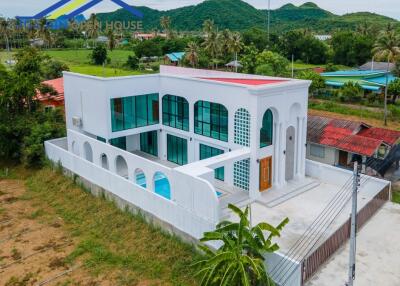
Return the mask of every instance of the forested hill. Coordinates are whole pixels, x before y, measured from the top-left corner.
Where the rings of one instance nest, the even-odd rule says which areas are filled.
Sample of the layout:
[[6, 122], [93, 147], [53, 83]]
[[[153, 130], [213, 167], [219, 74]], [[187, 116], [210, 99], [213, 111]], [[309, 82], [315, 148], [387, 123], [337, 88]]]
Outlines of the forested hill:
[[[144, 30], [148, 31], [156, 29], [160, 29], [160, 17], [167, 16], [171, 17], [172, 28], [181, 31], [192, 31], [201, 30], [203, 22], [207, 19], [213, 19], [216, 25], [221, 29], [228, 28], [232, 30], [244, 30], [255, 26], [266, 27], [267, 11], [263, 10], [259, 10], [247, 3], [240, 0], [207, 0], [197, 5], [184, 7], [166, 11], [160, 11], [146, 7], [135, 7], [144, 14], [143, 22]], [[320, 33], [327, 32], [340, 28], [354, 29], [358, 25], [365, 22], [377, 25], [383, 26], [390, 22], [400, 23], [388, 17], [367, 12], [355, 13], [339, 16], [320, 8], [314, 3], [309, 2], [300, 6], [296, 6], [292, 4], [287, 4], [278, 9], [271, 11], [271, 29], [277, 31], [285, 31], [298, 28], [308, 28]], [[99, 13], [98, 17], [100, 21], [120, 21], [135, 20], [133, 16], [126, 10], [120, 9], [116, 11], [108, 13]]]

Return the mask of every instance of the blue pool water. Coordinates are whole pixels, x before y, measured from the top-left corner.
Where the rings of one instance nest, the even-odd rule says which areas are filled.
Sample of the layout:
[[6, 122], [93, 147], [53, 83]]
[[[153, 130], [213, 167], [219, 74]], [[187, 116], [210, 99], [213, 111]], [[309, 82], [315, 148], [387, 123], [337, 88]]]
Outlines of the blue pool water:
[[157, 179], [156, 177], [155, 182], [155, 193], [169, 200], [171, 199], [171, 195], [170, 186], [168, 179], [164, 177]]
[[[169, 200], [171, 200], [171, 192], [170, 185], [168, 180], [163, 174], [159, 173], [155, 175], [155, 193]], [[137, 184], [142, 187], [147, 188], [145, 175], [142, 173], [136, 175], [136, 184]], [[218, 197], [222, 196], [221, 192], [216, 191], [216, 193]]]

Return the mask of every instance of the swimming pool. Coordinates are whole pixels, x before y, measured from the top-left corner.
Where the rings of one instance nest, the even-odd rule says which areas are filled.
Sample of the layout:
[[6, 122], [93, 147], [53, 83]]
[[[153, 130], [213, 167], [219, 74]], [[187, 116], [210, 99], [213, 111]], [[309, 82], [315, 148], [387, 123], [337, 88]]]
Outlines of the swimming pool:
[[[155, 193], [169, 200], [171, 200], [171, 190], [170, 185], [168, 180], [164, 175], [160, 173], [156, 173], [155, 178], [154, 176], [155, 184]], [[137, 184], [142, 187], [147, 188], [145, 175], [142, 173], [136, 175], [136, 184]], [[216, 191], [217, 196], [220, 197], [223, 195], [221, 192]]]

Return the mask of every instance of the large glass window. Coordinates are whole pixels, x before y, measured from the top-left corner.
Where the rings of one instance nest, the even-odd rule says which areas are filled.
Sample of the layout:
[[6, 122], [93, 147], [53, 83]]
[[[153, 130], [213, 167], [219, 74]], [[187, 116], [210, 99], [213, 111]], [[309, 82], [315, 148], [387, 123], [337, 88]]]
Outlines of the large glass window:
[[150, 131], [152, 132], [141, 133], [140, 136], [140, 147], [141, 151], [155, 156], [158, 156], [158, 148], [157, 131]]
[[165, 95], [162, 100], [163, 116], [163, 124], [171, 127], [187, 131], [189, 131], [189, 106], [188, 102], [185, 98], [171, 95]]
[[[209, 158], [220, 155], [224, 153], [224, 151], [213, 147], [201, 144], [200, 145], [200, 160], [206, 159]], [[219, 180], [224, 181], [224, 167], [220, 167], [220, 168], [215, 169], [215, 178]]]
[[272, 145], [273, 135], [273, 116], [272, 111], [268, 109], [264, 114], [262, 123], [262, 127], [260, 131], [260, 148], [261, 148]]
[[187, 140], [182, 138], [178, 137], [168, 134], [167, 137], [167, 160], [171, 162], [175, 163], [179, 165], [184, 165], [188, 163], [187, 152]]
[[227, 142], [228, 140], [228, 112], [226, 108], [221, 104], [213, 103], [205, 101], [198, 101], [195, 105], [195, 117], [194, 121], [195, 129], [195, 133], [198, 134], [209, 137], [219, 140]]
[[115, 132], [150, 125], [157, 124], [159, 121], [159, 103], [158, 94], [148, 94], [150, 95], [130, 96], [132, 97], [117, 98], [111, 99], [111, 109], [112, 131]]
[[122, 137], [118, 138], [110, 139], [109, 141], [111, 145], [121, 149], [126, 150], [126, 137]]

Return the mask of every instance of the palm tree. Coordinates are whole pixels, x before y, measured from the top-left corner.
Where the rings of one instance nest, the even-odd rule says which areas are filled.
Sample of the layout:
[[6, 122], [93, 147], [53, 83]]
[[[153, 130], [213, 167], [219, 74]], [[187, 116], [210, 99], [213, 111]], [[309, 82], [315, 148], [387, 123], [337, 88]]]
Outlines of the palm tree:
[[31, 40], [32, 39], [34, 38], [37, 32], [36, 29], [36, 24], [37, 24], [35, 20], [30, 20], [29, 24], [28, 25], [28, 32], [27, 30], [28, 36]]
[[198, 43], [191, 41], [193, 42], [189, 42], [185, 52], [185, 56], [188, 61], [189, 61], [193, 68], [197, 65], [199, 57], [199, 48], [197, 44]]
[[39, 26], [36, 32], [36, 36], [39, 38], [41, 38], [46, 45], [48, 47], [49, 47], [52, 41], [52, 39], [50, 31], [48, 27], [48, 23], [46, 19], [44, 18], [43, 18], [39, 20]]
[[223, 55], [224, 59], [226, 56], [230, 51], [230, 46], [232, 38], [232, 34], [230, 30], [228, 29], [226, 29], [222, 31], [220, 36], [221, 38], [221, 51]]
[[116, 46], [116, 39], [113, 31], [111, 30], [113, 29], [109, 29], [107, 33], [108, 41], [108, 46], [110, 51], [113, 51]]
[[[280, 236], [280, 232], [289, 221], [287, 217], [276, 227], [264, 222], [258, 224], [252, 228], [249, 219], [249, 206], [243, 211], [230, 203], [229, 207], [239, 218], [239, 222], [236, 223], [228, 221], [221, 222], [213, 232], [207, 232], [201, 240], [203, 242], [216, 241], [223, 244], [220, 248], [214, 252], [206, 246], [199, 247], [204, 251], [206, 258], [194, 264], [201, 268], [197, 275], [202, 276], [201, 285], [207, 286], [216, 285], [240, 285], [247, 286], [254, 285], [267, 286], [274, 285], [264, 266], [264, 258], [263, 254], [277, 251], [279, 247], [272, 239]], [[268, 232], [268, 238], [265, 237], [265, 232]]]
[[235, 57], [235, 70], [237, 73], [238, 69], [238, 53], [243, 49], [244, 45], [241, 39], [241, 37], [240, 33], [236, 32], [232, 34], [230, 40], [230, 51], [234, 53]]
[[9, 53], [10, 51], [10, 45], [9, 40], [10, 32], [10, 28], [8, 20], [4, 18], [0, 19], [0, 34], [3, 34], [6, 42], [6, 48]]
[[204, 21], [203, 26], [203, 30], [206, 36], [206, 37], [213, 31], [214, 31], [215, 27], [214, 29], [214, 22], [215, 21], [208, 19]]
[[385, 87], [384, 110], [384, 124], [387, 125], [387, 107], [388, 85], [388, 78], [390, 70], [390, 63], [395, 61], [396, 57], [400, 54], [400, 38], [398, 34], [389, 26], [387, 30], [381, 33], [376, 42], [374, 47], [373, 52], [377, 58], [383, 59], [387, 60], [386, 83]]
[[357, 32], [362, 35], [365, 36], [370, 36], [372, 32], [372, 26], [366, 21], [363, 22], [357, 26]]
[[93, 48], [95, 45], [95, 39], [98, 37], [99, 33], [99, 21], [98, 23], [96, 14], [91, 14], [91, 15], [88, 21], [86, 29], [87, 29], [87, 36], [92, 39], [93, 43]]
[[168, 40], [171, 36], [171, 21], [169, 16], [162, 16], [160, 19], [160, 24], [163, 30], [166, 33]]
[[204, 40], [203, 45], [206, 52], [208, 53], [212, 60], [213, 64], [212, 63], [214, 69], [214, 65], [215, 63], [215, 68], [217, 68], [217, 58], [221, 50], [221, 46], [220, 35], [217, 31], [214, 30], [209, 33], [208, 37]]

